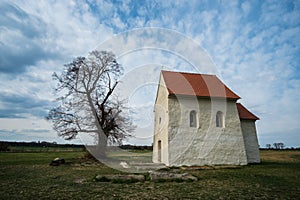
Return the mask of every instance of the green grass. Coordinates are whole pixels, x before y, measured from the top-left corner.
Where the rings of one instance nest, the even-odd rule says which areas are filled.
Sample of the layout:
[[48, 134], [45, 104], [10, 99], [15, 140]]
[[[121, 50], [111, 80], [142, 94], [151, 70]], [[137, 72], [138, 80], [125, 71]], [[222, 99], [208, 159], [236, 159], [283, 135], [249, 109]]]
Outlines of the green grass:
[[[176, 170], [182, 173], [186, 172], [194, 175], [198, 177], [199, 181], [195, 182], [153, 182], [149, 181], [130, 183], [94, 182], [93, 180], [96, 175], [116, 174], [121, 173], [104, 165], [87, 160], [83, 158], [84, 152], [75, 151], [69, 152], [53, 152], [19, 153], [12, 153], [10, 152], [0, 153], [0, 199], [297, 199], [300, 195], [300, 151], [261, 151], [262, 164], [245, 166], [234, 169], [219, 169], [211, 170], [185, 169], [175, 168], [170, 170]], [[61, 157], [65, 159], [67, 164], [55, 167], [49, 166], [50, 161], [56, 157]], [[144, 159], [151, 160], [151, 152], [133, 152], [135, 157], [141, 154]], [[126, 159], [126, 152], [120, 155], [119, 152], [111, 156], [121, 157]]]
[[10, 146], [9, 148], [11, 152], [57, 152], [68, 151], [66, 152], [73, 151], [83, 151], [83, 148], [78, 148], [80, 147], [75, 148], [71, 147], [46, 147], [30, 146], [32, 147], [24, 146]]
[[52, 160], [57, 157], [60, 157], [65, 159], [70, 162], [75, 161], [79, 158], [83, 157], [85, 152], [81, 151], [83, 152], [42, 152], [38, 153], [34, 152], [18, 153], [12, 152], [11, 154], [10, 152], [6, 153], [0, 153], [0, 165], [3, 166], [7, 165], [8, 166], [20, 165], [24, 166], [33, 165], [42, 165], [49, 164], [51, 160]]

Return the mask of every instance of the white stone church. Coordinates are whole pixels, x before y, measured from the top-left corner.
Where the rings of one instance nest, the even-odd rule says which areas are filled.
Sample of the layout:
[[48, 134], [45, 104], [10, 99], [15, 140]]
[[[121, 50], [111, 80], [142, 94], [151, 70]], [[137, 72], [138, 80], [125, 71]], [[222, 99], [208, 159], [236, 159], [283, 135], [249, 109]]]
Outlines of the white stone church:
[[163, 163], [168, 166], [180, 166], [185, 165], [190, 166], [194, 165], [198, 166], [209, 165], [245, 165], [249, 163], [260, 163], [259, 147], [257, 137], [255, 121], [260, 119], [246, 109], [243, 105], [237, 102], [240, 97], [233, 92], [214, 75], [197, 74], [180, 72], [162, 71], [160, 77], [154, 109], [155, 115], [155, 121], [153, 145], [153, 163]]

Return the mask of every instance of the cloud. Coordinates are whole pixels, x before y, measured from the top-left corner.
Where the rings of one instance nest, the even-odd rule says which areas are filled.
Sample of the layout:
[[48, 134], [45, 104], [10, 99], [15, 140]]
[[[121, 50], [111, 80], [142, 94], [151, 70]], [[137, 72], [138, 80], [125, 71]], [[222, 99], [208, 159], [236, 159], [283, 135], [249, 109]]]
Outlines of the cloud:
[[28, 2], [18, 1], [14, 3], [6, 2], [0, 3], [0, 11], [3, 15], [0, 20], [1, 29], [1, 40], [0, 47], [2, 53], [0, 59], [0, 70], [4, 73], [16, 73], [24, 72], [30, 66], [36, 65], [39, 61], [52, 60], [60, 60], [62, 64], [65, 62], [70, 61], [73, 57], [85, 54], [96, 46], [100, 42], [104, 40], [112, 33], [112, 29], [103, 26], [99, 20], [90, 12], [88, 4], [84, 2], [76, 4], [69, 2], [35, 2], [34, 6]]
[[38, 18], [28, 14], [26, 12], [16, 5], [3, 2], [0, 6], [0, 9], [4, 17], [1, 18], [0, 21], [3, 29], [7, 29], [16, 30], [20, 31], [24, 36], [32, 39], [36, 37], [38, 37], [42, 35], [42, 31], [38, 28], [45, 26], [42, 21], [38, 19]]
[[0, 98], [1, 105], [0, 110], [0, 118], [25, 118], [29, 116], [33, 116], [42, 118], [46, 116], [48, 111], [45, 109], [51, 105], [50, 102], [51, 101], [39, 99], [38, 97], [28, 96], [29, 95], [25, 96], [19, 94], [7, 93], [1, 93]]
[[42, 40], [46, 37], [45, 32], [45, 23], [38, 18], [34, 16], [27, 13], [15, 4], [11, 4], [3, 2], [0, 5], [0, 11], [3, 15], [0, 19], [0, 35], [1, 39], [0, 48], [1, 53], [0, 58], [0, 72], [5, 73], [21, 73], [25, 71], [28, 66], [36, 64], [37, 61], [53, 57], [55, 55], [52, 53], [47, 51], [43, 46]]
[[32, 117], [28, 116], [30, 117], [18, 119], [20, 118], [0, 118], [0, 122], [1, 126], [0, 131], [0, 136], [1, 140], [20, 141], [29, 141], [46, 140], [50, 138], [53, 140], [55, 139], [55, 135], [52, 130], [51, 131], [49, 124], [43, 119], [38, 118], [40, 117]]
[[[298, 25], [296, 25], [295, 20], [287, 21], [284, 16], [297, 17], [294, 9], [300, 9], [286, 4], [277, 4], [271, 5], [265, 2], [262, 6], [262, 12], [260, 12], [258, 17], [250, 17], [245, 23], [243, 17], [237, 17], [238, 21], [230, 20], [235, 26], [240, 28], [241, 35], [229, 29], [219, 30], [222, 34], [228, 31], [235, 36], [228, 40], [229, 44], [223, 43], [215, 45], [205, 45], [211, 53], [225, 83], [242, 97], [242, 102], [262, 119], [258, 124], [259, 133], [263, 134], [264, 138], [269, 138], [265, 135], [278, 133], [282, 138], [285, 133], [291, 144], [292, 142], [290, 134], [295, 135], [295, 130], [299, 130], [299, 126], [295, 123], [295, 119], [299, 118], [299, 107], [296, 105], [300, 96], [299, 92], [299, 71], [296, 69], [299, 64], [299, 45], [292, 45], [299, 43], [299, 28], [300, 20], [298, 20]], [[226, 51], [215, 52], [215, 46], [220, 46], [220, 49], [225, 47]], [[293, 133], [286, 128], [294, 129]], [[251, 8], [248, 16], [252, 11]]]
[[0, 95], [1, 117], [25, 117], [28, 115], [44, 117], [50, 105], [53, 98], [51, 91], [53, 87], [51, 79], [51, 74], [55, 71], [61, 71], [64, 64], [70, 62], [75, 56], [84, 55], [99, 43], [107, 38], [112, 33], [110, 28], [104, 27], [90, 11], [86, 3], [75, 4], [71, 2], [39, 2], [31, 3], [20, 1], [9, 2], [5, 1], [0, 4], [0, 11], [3, 15], [0, 20], [1, 53], [0, 58], [0, 76], [3, 83], [0, 87], [1, 93]]

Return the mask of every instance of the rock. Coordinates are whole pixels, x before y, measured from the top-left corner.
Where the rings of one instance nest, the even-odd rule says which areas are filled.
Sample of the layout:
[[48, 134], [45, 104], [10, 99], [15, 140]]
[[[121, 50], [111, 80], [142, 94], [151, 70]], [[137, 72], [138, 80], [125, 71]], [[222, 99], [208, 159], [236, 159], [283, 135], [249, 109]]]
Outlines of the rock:
[[128, 169], [126, 168], [130, 168], [130, 167], [126, 162], [120, 162], [120, 166], [123, 166], [121, 167]]
[[173, 173], [165, 172], [150, 172], [150, 179], [154, 181], [196, 181], [198, 180], [197, 177], [195, 177], [186, 173], [182, 174]]
[[196, 181], [199, 179], [197, 177], [190, 175], [182, 177], [183, 180], [186, 181]]
[[153, 171], [167, 167], [164, 164], [160, 163], [149, 163], [139, 162], [141, 163], [137, 162], [130, 162], [130, 164], [131, 168], [137, 172], [141, 173], [142, 172], [147, 173], [145, 172]]
[[98, 175], [95, 177], [95, 181], [104, 182], [123, 183], [130, 183], [146, 181], [174, 181], [178, 182], [189, 181], [198, 181], [197, 177], [194, 176], [187, 173], [179, 174], [180, 173], [160, 172], [151, 171], [145, 175], [129, 174], [106, 175]]
[[132, 182], [145, 181], [145, 177], [144, 175], [128, 174], [123, 174], [125, 175], [120, 174], [118, 175], [97, 175], [95, 178], [96, 181], [105, 182], [111, 182], [109, 181], [116, 183], [125, 183]]
[[74, 182], [78, 184], [82, 184], [87, 181], [86, 180], [86, 179], [76, 179]]
[[65, 160], [62, 158], [55, 158], [55, 159], [51, 161], [50, 166], [57, 166], [61, 164], [65, 164]]

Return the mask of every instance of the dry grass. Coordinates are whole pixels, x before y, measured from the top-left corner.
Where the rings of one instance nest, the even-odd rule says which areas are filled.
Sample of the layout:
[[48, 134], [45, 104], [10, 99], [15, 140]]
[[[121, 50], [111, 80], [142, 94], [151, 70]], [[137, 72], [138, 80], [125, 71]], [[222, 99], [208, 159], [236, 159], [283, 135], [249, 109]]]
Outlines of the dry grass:
[[261, 154], [261, 160], [263, 161], [267, 161], [284, 162], [296, 162], [300, 157], [300, 151], [293, 151], [285, 150], [281, 151], [269, 150], [262, 150], [260, 156]]
[[[37, 153], [0, 153], [0, 199], [297, 199], [300, 195], [300, 151], [261, 151], [262, 164], [252, 165], [235, 168], [223, 168], [207, 170], [199, 169], [174, 169], [181, 173], [187, 172], [199, 178], [198, 182], [165, 182], [161, 183], [148, 181], [135, 183], [119, 184], [103, 182], [94, 182], [93, 179], [96, 175], [119, 174], [119, 172], [99, 163], [82, 159], [84, 152], [59, 152]], [[56, 157], [64, 157], [67, 162], [65, 165], [54, 167], [49, 166], [49, 162]], [[116, 156], [125, 156], [117, 154]]]

